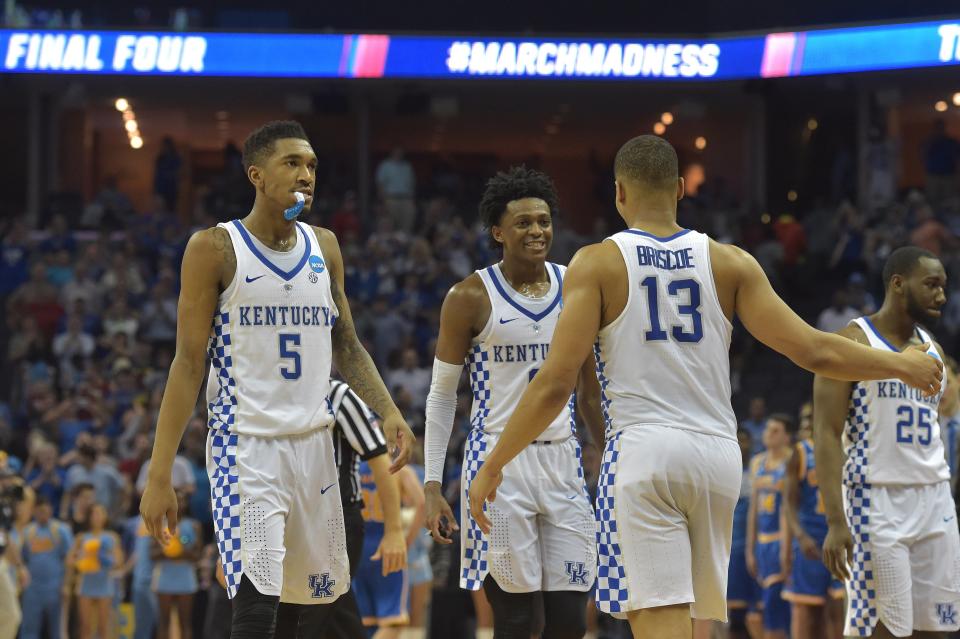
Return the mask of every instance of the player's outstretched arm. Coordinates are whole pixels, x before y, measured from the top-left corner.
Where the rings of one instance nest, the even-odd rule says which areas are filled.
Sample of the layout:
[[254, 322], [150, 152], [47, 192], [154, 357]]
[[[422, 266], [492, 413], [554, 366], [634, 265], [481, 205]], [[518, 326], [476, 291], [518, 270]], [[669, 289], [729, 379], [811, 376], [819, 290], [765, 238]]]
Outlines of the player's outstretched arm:
[[344, 287], [344, 270], [341, 252], [335, 235], [330, 230], [314, 227], [315, 232], [322, 249], [330, 275], [331, 291], [338, 315], [332, 331], [333, 361], [343, 378], [359, 397], [383, 419], [382, 426], [391, 453], [396, 455], [389, 471], [396, 472], [406, 464], [409, 458], [415, 438], [404, 418], [392, 399], [372, 359], [358, 338]]
[[390, 471], [390, 458], [384, 454], [371, 458], [367, 462], [371, 469], [384, 516], [384, 533], [383, 538], [372, 559], [382, 561], [382, 572], [383, 576], [402, 569], [406, 566], [407, 558], [407, 547], [401, 520], [400, 491], [398, 479]]
[[490, 524], [483, 511], [483, 506], [488, 497], [493, 499], [502, 468], [547, 428], [566, 404], [576, 385], [585, 360], [590, 356], [600, 327], [602, 298], [601, 285], [602, 246], [592, 245], [579, 250], [571, 262], [564, 278], [563, 295], [563, 309], [560, 314], [547, 359], [524, 393], [493, 450], [489, 454], [471, 484], [469, 496], [471, 513], [483, 531], [489, 532]]
[[837, 335], [823, 332], [810, 326], [791, 310], [774, 291], [762, 269], [753, 257], [737, 247], [714, 244], [721, 257], [720, 263], [713, 261], [720, 271], [737, 279], [735, 311], [749, 332], [767, 346], [785, 355], [799, 366], [817, 374], [840, 380], [852, 381], [897, 378], [927, 394], [938, 393], [943, 374], [942, 363], [930, 357], [919, 347], [913, 347], [899, 354], [865, 346]]
[[[852, 560], [853, 541], [845, 518], [842, 494], [842, 471], [844, 460], [841, 438], [845, 422], [849, 413], [850, 401], [853, 384], [847, 381], [840, 381], [817, 375], [814, 381], [814, 447], [819, 486], [828, 525], [828, 533], [824, 542], [823, 553], [824, 564], [837, 579], [846, 579], [849, 575], [848, 563]], [[860, 329], [850, 325], [837, 334], [848, 340], [867, 340]]]
[[187, 423], [193, 411], [205, 371], [206, 353], [214, 313], [217, 307], [221, 282], [225, 272], [235, 272], [235, 255], [227, 231], [217, 227], [195, 233], [187, 244], [181, 268], [181, 288], [177, 310], [176, 350], [171, 366], [158, 417], [155, 439], [149, 466], [146, 486], [141, 500], [140, 511], [148, 532], [162, 543], [166, 542], [168, 533], [164, 527], [164, 518], [171, 534], [176, 531], [178, 505], [171, 481], [173, 462]]
[[424, 525], [436, 542], [442, 544], [452, 544], [452, 533], [459, 530], [453, 512], [441, 491], [444, 464], [456, 414], [458, 387], [464, 361], [471, 347], [472, 340], [489, 318], [490, 309], [489, 300], [479, 276], [473, 274], [450, 289], [444, 300], [441, 310], [440, 327], [429, 393], [426, 402], [425, 437], [425, 480], [424, 491], [426, 500]]

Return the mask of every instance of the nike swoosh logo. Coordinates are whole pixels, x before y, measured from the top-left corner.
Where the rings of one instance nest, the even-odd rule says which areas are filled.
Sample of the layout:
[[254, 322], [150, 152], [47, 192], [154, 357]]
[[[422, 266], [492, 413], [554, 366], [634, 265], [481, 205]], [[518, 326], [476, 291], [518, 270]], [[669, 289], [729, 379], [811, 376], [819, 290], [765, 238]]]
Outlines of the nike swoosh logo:
[[579, 494], [576, 494], [569, 496], [566, 498], [572, 500], [577, 498], [578, 496], [579, 498]]
[[336, 485], [336, 483], [332, 483], [334, 484], [331, 484], [321, 490], [321, 494], [325, 494], [329, 489]]
[[953, 520], [954, 518], [954, 516], [949, 516], [951, 517], [944, 517], [943, 520], [945, 522], [949, 522]]
[[266, 275], [262, 275], [255, 277], [251, 278], [250, 276], [246, 276], [245, 280], [248, 284], [249, 283], [253, 282], [265, 276]]
[[499, 320], [500, 324], [506, 324], [516, 320], [520, 318], [513, 318], [506, 320], [505, 320], [502, 318]]

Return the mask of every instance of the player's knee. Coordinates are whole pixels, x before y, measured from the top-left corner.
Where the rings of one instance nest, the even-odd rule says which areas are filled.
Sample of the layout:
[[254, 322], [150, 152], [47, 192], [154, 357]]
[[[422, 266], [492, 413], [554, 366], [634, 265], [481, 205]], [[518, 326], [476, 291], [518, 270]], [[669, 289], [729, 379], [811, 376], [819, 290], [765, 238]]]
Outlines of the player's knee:
[[249, 579], [244, 575], [241, 580], [237, 593], [232, 602], [232, 620], [231, 639], [260, 639], [274, 636], [279, 597], [261, 594]]
[[496, 639], [529, 639], [533, 631], [533, 614], [536, 593], [508, 593], [501, 589], [489, 575], [484, 581], [484, 589], [494, 614], [494, 635]]
[[572, 591], [543, 592], [545, 619], [545, 624], [543, 634], [543, 639], [580, 639], [586, 634], [586, 604], [589, 593]]

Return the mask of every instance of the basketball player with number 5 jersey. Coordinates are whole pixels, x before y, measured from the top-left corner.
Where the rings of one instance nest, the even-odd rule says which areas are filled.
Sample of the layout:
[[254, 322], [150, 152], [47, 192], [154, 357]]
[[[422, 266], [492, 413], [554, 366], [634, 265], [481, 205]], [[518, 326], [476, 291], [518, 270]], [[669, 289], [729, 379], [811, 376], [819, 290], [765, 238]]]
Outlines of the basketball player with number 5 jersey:
[[717, 243], [702, 234], [677, 225], [677, 201], [684, 196], [676, 152], [664, 138], [643, 135], [627, 142], [615, 157], [616, 206], [628, 228], [603, 242], [580, 250], [571, 262], [564, 280], [564, 305], [546, 362], [532, 381], [472, 484], [469, 509], [485, 533], [499, 524], [485, 515], [484, 501], [495, 496], [504, 466], [541, 433], [564, 407], [586, 357], [595, 353], [606, 425], [606, 442], [597, 497], [598, 542], [597, 603], [600, 609], [628, 619], [635, 638], [691, 637], [691, 618], [725, 620], [727, 580], [734, 508], [740, 494], [742, 462], [730, 400], [729, 347], [734, 314], [757, 339], [810, 370], [846, 380], [896, 378], [929, 391], [941, 382], [941, 365], [923, 352], [885, 353], [813, 329], [788, 308], [773, 290], [755, 258], [738, 248]]
[[[938, 418], [938, 405], [944, 388], [939, 383], [933, 395], [919, 393], [893, 378], [852, 384], [817, 376], [814, 385], [816, 463], [828, 526], [823, 560], [834, 575], [845, 580], [848, 602], [844, 635], [864, 637], [937, 636], [960, 629], [960, 538]], [[944, 355], [922, 324], [935, 324], [945, 303], [946, 272], [940, 260], [928, 251], [910, 246], [894, 250], [884, 266], [885, 299], [878, 313], [856, 319], [838, 334], [882, 352], [893, 353], [918, 345], [935, 361]]]
[[318, 636], [331, 609], [330, 604], [350, 587], [343, 518], [330, 427], [334, 419], [328, 399], [331, 367], [334, 363], [359, 396], [384, 418], [383, 429], [389, 443], [402, 446], [395, 467], [405, 463], [413, 437], [357, 337], [343, 286], [344, 269], [338, 242], [332, 232], [296, 221], [296, 216], [311, 204], [317, 158], [302, 127], [297, 122], [271, 122], [253, 132], [244, 143], [243, 163], [256, 195], [250, 215], [194, 234], [185, 250], [178, 314], [177, 347], [158, 418], [157, 433], [140, 511], [150, 533], [165, 545], [176, 531], [177, 501], [170, 481], [173, 459], [196, 400], [208, 356], [211, 362], [207, 386], [208, 441], [207, 460], [216, 537], [228, 594], [233, 601], [231, 639], [293, 637], [300, 632]]

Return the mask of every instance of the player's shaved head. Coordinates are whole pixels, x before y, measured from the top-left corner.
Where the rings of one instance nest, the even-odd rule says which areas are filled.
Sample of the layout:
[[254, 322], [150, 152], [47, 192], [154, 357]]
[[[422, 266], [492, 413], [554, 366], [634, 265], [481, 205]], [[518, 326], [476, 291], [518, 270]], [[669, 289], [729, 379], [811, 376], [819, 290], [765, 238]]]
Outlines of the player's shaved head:
[[888, 287], [894, 275], [898, 275], [906, 277], [919, 265], [921, 259], [927, 259], [938, 260], [937, 256], [927, 250], [914, 246], [906, 246], [897, 249], [891, 253], [886, 262], [883, 269], [882, 276], [884, 287]]
[[661, 137], [653, 135], [641, 135], [628, 140], [618, 151], [614, 163], [614, 172], [617, 180], [634, 182], [647, 189], [673, 191], [677, 189], [678, 171], [678, 156], [671, 144]]
[[244, 142], [242, 158], [245, 170], [251, 166], [261, 164], [274, 150], [276, 141], [282, 139], [301, 139], [309, 142], [308, 136], [300, 123], [293, 121], [272, 121], [265, 124], [251, 133]]

